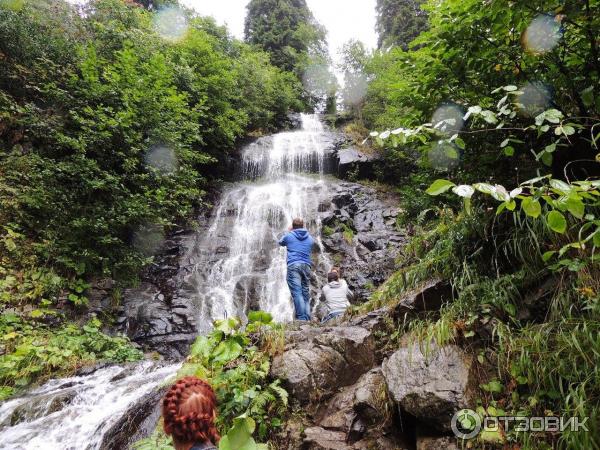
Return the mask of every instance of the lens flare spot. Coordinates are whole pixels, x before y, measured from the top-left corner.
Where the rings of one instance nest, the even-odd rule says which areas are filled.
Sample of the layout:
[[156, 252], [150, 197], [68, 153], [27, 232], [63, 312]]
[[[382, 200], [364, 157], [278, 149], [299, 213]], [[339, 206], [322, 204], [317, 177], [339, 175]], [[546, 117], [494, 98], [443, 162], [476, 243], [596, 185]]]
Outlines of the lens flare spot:
[[147, 152], [144, 159], [147, 166], [155, 169], [164, 174], [169, 174], [177, 171], [179, 165], [176, 153], [172, 148], [162, 145], [155, 145]]
[[544, 54], [554, 49], [558, 44], [563, 34], [563, 30], [561, 24], [561, 20], [562, 16], [554, 16], [544, 14], [536, 16], [522, 35], [522, 44], [525, 50], [534, 54]]
[[349, 105], [357, 105], [361, 103], [366, 95], [368, 86], [368, 82], [366, 76], [362, 74], [356, 74], [358, 75], [353, 75], [346, 80], [346, 85], [344, 86], [343, 95], [344, 102]]
[[307, 92], [316, 97], [325, 97], [323, 96], [334, 94], [336, 90], [335, 82], [333, 76], [329, 70], [329, 66], [326, 64], [315, 63], [308, 66], [304, 72], [302, 79], [303, 85]]
[[524, 85], [520, 90], [522, 93], [518, 98], [519, 107], [521, 112], [528, 116], [533, 117], [548, 109], [551, 103], [552, 95], [549, 88], [544, 84], [540, 82], [531, 82]]
[[178, 42], [184, 38], [189, 28], [189, 25], [187, 17], [181, 9], [176, 7], [168, 7], [164, 8], [161, 8], [154, 16], [153, 22], [155, 31], [164, 39], [173, 42]]
[[155, 255], [163, 244], [164, 240], [164, 230], [162, 226], [157, 224], [145, 224], [140, 226], [138, 230], [134, 233], [133, 240], [133, 247], [142, 254], [147, 257]]
[[443, 141], [437, 143], [429, 150], [428, 154], [429, 162], [432, 168], [442, 171], [447, 171], [457, 167], [460, 161], [460, 149], [454, 144]]
[[432, 123], [434, 127], [443, 133], [450, 136], [460, 131], [464, 125], [464, 117], [465, 113], [462, 108], [455, 104], [446, 104], [437, 108], [432, 117]]

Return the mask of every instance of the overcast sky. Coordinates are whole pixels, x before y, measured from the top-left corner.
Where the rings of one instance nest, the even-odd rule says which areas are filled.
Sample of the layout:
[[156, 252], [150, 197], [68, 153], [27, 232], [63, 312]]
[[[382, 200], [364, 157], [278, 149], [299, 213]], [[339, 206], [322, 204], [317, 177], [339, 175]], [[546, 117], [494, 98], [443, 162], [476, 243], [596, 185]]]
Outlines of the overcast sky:
[[[345, 42], [351, 39], [361, 40], [366, 46], [372, 48], [376, 46], [377, 37], [375, 31], [375, 0], [306, 0], [316, 19], [328, 30], [328, 40], [331, 54], [336, 62], [338, 58], [338, 51]], [[180, 0], [181, 3], [194, 9], [202, 15], [212, 16], [221, 24], [227, 24], [232, 34], [242, 40], [247, 4], [249, 0]], [[68, 0], [74, 3], [81, 3], [85, 0]]]
[[[328, 30], [328, 40], [332, 56], [337, 59], [338, 50], [347, 40], [356, 39], [360, 40], [369, 47], [375, 47], [377, 39], [375, 31], [375, 0], [306, 0], [316, 19]], [[246, 6], [249, 0], [179, 0], [184, 4], [193, 8], [203, 15], [211, 15], [220, 23], [226, 23], [233, 34], [239, 38], [243, 38], [244, 21], [246, 13]]]

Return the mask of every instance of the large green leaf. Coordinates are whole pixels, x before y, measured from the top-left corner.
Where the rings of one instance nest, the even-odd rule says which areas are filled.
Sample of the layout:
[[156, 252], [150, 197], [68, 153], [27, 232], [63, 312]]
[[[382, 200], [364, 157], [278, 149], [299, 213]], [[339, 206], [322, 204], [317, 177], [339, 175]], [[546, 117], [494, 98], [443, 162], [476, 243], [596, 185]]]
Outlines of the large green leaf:
[[570, 213], [575, 217], [579, 219], [583, 219], [585, 212], [585, 206], [583, 202], [580, 197], [575, 195], [576, 196], [572, 195], [567, 198], [566, 203], [567, 208]]
[[541, 213], [541, 205], [539, 201], [531, 197], [527, 197], [522, 200], [521, 206], [524, 212], [529, 216], [535, 218], [539, 217]]
[[248, 319], [249, 323], [258, 323], [266, 325], [272, 323], [273, 319], [273, 315], [269, 313], [264, 311], [251, 311], [248, 315]]
[[567, 222], [563, 214], [558, 211], [554, 210], [549, 212], [546, 218], [547, 223], [550, 229], [558, 233], [565, 233], [567, 226]]
[[249, 417], [239, 417], [234, 420], [234, 424], [227, 434], [227, 435], [222, 438], [219, 444], [219, 450], [257, 450], [265, 447], [257, 445], [252, 437], [255, 427], [255, 423], [253, 419]]
[[219, 344], [213, 353], [213, 361], [217, 362], [226, 363], [233, 360], [237, 358], [241, 355], [243, 349], [241, 345], [234, 338], [229, 338]]
[[435, 196], [439, 195], [447, 191], [455, 185], [454, 183], [448, 180], [442, 179], [436, 179], [432, 184], [425, 192], [430, 195]]

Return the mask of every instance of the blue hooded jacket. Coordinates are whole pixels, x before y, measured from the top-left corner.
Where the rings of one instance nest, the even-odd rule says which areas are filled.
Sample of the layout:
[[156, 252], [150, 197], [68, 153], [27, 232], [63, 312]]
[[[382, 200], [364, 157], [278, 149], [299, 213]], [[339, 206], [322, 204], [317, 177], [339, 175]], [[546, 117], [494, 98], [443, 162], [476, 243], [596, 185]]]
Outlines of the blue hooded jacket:
[[279, 242], [279, 245], [287, 247], [287, 265], [290, 266], [294, 264], [307, 264], [312, 265], [311, 258], [312, 248], [314, 243], [314, 239], [306, 229], [300, 228], [291, 231], [284, 235]]

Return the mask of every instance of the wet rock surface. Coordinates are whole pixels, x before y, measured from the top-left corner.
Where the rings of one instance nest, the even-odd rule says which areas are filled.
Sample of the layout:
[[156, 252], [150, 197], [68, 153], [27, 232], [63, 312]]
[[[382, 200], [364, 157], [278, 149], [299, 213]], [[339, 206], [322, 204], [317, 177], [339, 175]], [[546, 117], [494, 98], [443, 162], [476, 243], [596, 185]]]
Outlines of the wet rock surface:
[[395, 269], [395, 261], [406, 240], [405, 233], [396, 229], [396, 218], [400, 212], [397, 206], [397, 198], [393, 195], [379, 192], [375, 189], [357, 183], [341, 182], [331, 187], [330, 205], [321, 214], [321, 222], [323, 226], [323, 245], [334, 263], [341, 267], [343, 275], [355, 295], [355, 303], [361, 303], [370, 296], [371, 290], [385, 281]]
[[[142, 275], [142, 282], [138, 287], [125, 290], [117, 319], [118, 329], [126, 334], [144, 349], [155, 351], [170, 359], [180, 359], [186, 356], [189, 347], [197, 335], [195, 319], [197, 307], [192, 296], [181, 295], [181, 288], [186, 267], [186, 261], [182, 258], [193, 237], [193, 232], [181, 230], [167, 238], [154, 261]], [[200, 219], [201, 225], [206, 220]]]
[[343, 179], [347, 178], [352, 175], [362, 179], [372, 178], [374, 170], [374, 163], [382, 160], [382, 155], [379, 153], [370, 149], [365, 149], [354, 146], [348, 146], [338, 149], [335, 153], [338, 164], [338, 176]]
[[147, 394], [130, 406], [124, 414], [119, 419], [104, 435], [100, 446], [100, 450], [126, 449], [133, 443], [151, 434], [156, 427], [161, 414], [161, 407], [160, 402], [168, 387], [164, 387], [158, 388]]

